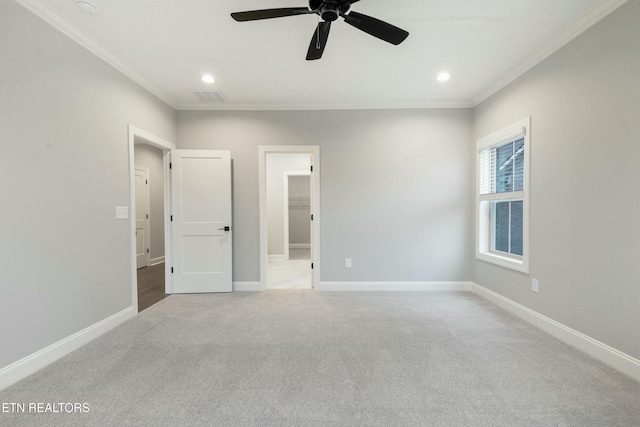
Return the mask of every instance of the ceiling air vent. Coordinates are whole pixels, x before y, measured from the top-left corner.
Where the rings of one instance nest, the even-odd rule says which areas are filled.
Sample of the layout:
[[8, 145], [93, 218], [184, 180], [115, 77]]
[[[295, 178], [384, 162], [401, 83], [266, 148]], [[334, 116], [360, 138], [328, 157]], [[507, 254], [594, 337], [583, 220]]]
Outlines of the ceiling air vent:
[[218, 90], [194, 90], [193, 93], [202, 103], [224, 103], [228, 102], [225, 96]]

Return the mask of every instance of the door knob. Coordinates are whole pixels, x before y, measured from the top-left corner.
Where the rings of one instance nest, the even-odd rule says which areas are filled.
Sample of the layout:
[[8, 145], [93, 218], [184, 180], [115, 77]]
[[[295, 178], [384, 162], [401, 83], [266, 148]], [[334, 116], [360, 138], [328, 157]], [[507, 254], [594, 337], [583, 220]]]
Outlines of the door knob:
[[229, 226], [224, 226], [223, 228], [219, 228], [218, 230], [223, 231], [230, 231], [231, 229], [231, 227]]

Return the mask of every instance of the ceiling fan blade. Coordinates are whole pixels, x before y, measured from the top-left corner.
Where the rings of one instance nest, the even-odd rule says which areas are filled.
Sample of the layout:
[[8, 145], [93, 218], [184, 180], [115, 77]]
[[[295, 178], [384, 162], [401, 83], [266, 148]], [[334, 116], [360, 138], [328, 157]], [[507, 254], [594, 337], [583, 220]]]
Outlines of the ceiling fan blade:
[[293, 8], [282, 8], [258, 10], [239, 12], [231, 13], [231, 17], [235, 20], [239, 22], [251, 21], [275, 18], [299, 15], [310, 14], [315, 12], [309, 10], [307, 7], [295, 7]]
[[307, 55], [306, 60], [316, 60], [321, 58], [328, 40], [328, 38], [331, 26], [331, 22], [319, 22], [318, 26], [312, 37], [311, 41]]
[[408, 37], [409, 33], [404, 30], [385, 22], [369, 16], [355, 12], [351, 12], [347, 15], [344, 15], [345, 22], [373, 36], [390, 43], [396, 45], [400, 44]]

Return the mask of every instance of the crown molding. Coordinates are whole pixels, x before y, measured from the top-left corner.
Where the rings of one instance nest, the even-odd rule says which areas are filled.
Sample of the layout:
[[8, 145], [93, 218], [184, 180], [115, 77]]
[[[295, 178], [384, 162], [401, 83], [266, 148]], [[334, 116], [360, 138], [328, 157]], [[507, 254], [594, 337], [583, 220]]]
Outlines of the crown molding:
[[94, 40], [76, 28], [51, 8], [39, 0], [14, 0], [19, 4], [32, 13], [89, 51], [138, 84], [174, 109], [176, 109], [176, 104], [169, 96], [146, 80], [130, 68], [101, 46]]
[[607, 0], [594, 7], [560, 34], [503, 76], [498, 80], [483, 91], [469, 102], [474, 108], [481, 103], [504, 88], [518, 78], [566, 45], [587, 30], [623, 5], [629, 0]]
[[427, 102], [405, 103], [392, 102], [383, 104], [369, 104], [365, 103], [359, 104], [253, 104], [249, 103], [245, 104], [224, 103], [218, 104], [178, 104], [176, 109], [180, 111], [196, 110], [211, 111], [306, 111], [329, 110], [371, 110], [394, 109], [458, 109], [473, 108], [472, 102], [462, 101], [464, 102]]

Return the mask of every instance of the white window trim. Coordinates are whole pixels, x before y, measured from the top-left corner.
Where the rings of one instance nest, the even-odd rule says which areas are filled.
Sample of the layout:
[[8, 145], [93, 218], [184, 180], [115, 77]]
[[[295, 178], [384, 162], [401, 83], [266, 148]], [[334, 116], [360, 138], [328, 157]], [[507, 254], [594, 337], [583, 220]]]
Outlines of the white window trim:
[[[484, 261], [529, 274], [529, 215], [530, 163], [530, 133], [531, 118], [528, 117], [478, 140], [476, 148], [476, 258]], [[480, 151], [523, 136], [525, 145], [524, 156], [524, 177], [523, 190], [509, 193], [484, 195], [480, 196]], [[519, 256], [500, 253], [491, 250], [491, 212], [490, 203], [484, 203], [481, 207], [481, 202], [488, 202], [498, 200], [507, 200], [521, 198], [523, 202], [523, 255]]]

